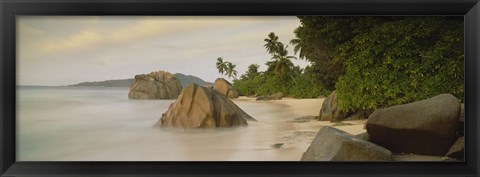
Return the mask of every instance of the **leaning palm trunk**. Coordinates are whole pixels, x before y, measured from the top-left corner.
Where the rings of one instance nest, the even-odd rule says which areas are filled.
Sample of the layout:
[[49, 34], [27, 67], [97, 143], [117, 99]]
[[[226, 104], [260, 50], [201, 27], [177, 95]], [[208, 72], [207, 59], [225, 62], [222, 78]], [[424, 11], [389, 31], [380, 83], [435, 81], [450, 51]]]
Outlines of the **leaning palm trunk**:
[[297, 83], [292, 74], [290, 72], [289, 75], [292, 79], [294, 83], [294, 84], [298, 84]]

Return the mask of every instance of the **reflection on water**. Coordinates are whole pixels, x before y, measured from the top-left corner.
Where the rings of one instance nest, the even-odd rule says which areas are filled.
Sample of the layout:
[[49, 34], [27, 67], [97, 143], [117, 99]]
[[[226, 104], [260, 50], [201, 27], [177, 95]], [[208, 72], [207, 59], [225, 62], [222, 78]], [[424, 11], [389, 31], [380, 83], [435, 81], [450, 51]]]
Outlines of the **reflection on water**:
[[[299, 160], [309, 143], [291, 144], [287, 143], [279, 149], [272, 148], [271, 144], [288, 142], [285, 132], [297, 130], [302, 130], [306, 124], [284, 123], [296, 116], [289, 113], [279, 105], [236, 100], [236, 104], [259, 121], [249, 122], [249, 126], [227, 129], [215, 129], [211, 130], [197, 129], [193, 130], [173, 129], [158, 129], [152, 127], [162, 114], [174, 100], [127, 100], [128, 88], [92, 88], [70, 87], [30, 87], [22, 86], [17, 88], [17, 160], [22, 161], [138, 161], [170, 161], [174, 160], [183, 161], [191, 160], [198, 161], [211, 160], [220, 161], [231, 160], [238, 161], [251, 160], [255, 161], [272, 160]], [[315, 135], [309, 133], [309, 138]]]

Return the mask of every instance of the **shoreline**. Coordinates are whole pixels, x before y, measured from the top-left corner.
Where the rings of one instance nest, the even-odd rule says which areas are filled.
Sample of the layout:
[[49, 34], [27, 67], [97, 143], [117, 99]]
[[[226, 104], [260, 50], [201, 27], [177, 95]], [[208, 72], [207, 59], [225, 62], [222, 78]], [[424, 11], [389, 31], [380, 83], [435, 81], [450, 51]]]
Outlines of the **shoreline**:
[[[310, 116], [318, 116], [321, 107], [325, 98], [310, 98], [306, 99], [284, 98], [280, 100], [256, 101], [256, 97], [250, 97], [242, 96], [231, 100], [242, 102], [250, 102], [280, 106], [284, 107], [284, 110], [296, 116], [290, 118], [290, 120], [280, 124], [281, 127], [295, 127], [297, 130], [286, 130], [284, 133], [283, 139], [287, 145], [284, 149], [293, 148], [288, 146], [289, 143], [297, 143], [292, 145], [299, 149], [304, 149], [303, 153], [306, 151], [322, 126], [331, 126], [346, 132], [352, 135], [358, 135], [366, 132], [365, 125], [368, 119], [358, 120], [340, 121], [346, 125], [337, 125], [329, 121], [320, 121], [307, 117]], [[439, 161], [443, 160], [443, 156], [435, 156], [412, 154], [392, 154], [393, 161]], [[280, 148], [279, 151], [288, 151]], [[301, 155], [297, 157], [300, 159]]]
[[[311, 117], [304, 116], [318, 116], [322, 104], [324, 99], [317, 98], [309, 99], [301, 99], [285, 98], [281, 100], [257, 101], [253, 98], [241, 97], [237, 99], [230, 99], [246, 112], [258, 120], [258, 122], [248, 121], [249, 126], [229, 129], [219, 129], [196, 131], [170, 131], [152, 128], [153, 124], [158, 121], [159, 117], [174, 100], [130, 101], [124, 97], [126, 90], [104, 97], [104, 92], [91, 92], [87, 90], [73, 90], [84, 95], [82, 102], [78, 102], [78, 97], [72, 97], [71, 90], [63, 91], [58, 91], [54, 89], [39, 89], [35, 90], [23, 90], [22, 99], [26, 99], [22, 104], [35, 103], [34, 95], [48, 95], [47, 102], [65, 101], [60, 105], [54, 105], [59, 108], [55, 114], [41, 107], [24, 107], [20, 112], [19, 122], [20, 128], [18, 159], [25, 161], [299, 161], [304, 153], [308, 148], [322, 126], [334, 126], [330, 121], [318, 121]], [[365, 132], [363, 128], [365, 120], [358, 121], [343, 121], [348, 124], [334, 127], [354, 135]], [[436, 161], [442, 158], [405, 154], [393, 156], [395, 161]], [[64, 137], [75, 137], [68, 141]], [[51, 122], [55, 122], [55, 127], [51, 127]], [[32, 139], [37, 139], [37, 141], [28, 141]]]

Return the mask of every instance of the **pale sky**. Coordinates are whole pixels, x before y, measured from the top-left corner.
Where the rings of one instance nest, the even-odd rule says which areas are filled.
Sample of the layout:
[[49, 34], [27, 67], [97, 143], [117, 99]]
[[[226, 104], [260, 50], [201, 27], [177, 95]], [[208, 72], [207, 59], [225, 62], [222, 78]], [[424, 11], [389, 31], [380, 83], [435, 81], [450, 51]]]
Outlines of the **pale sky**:
[[[287, 45], [294, 36], [293, 30], [300, 25], [299, 21], [295, 16], [259, 17], [212, 17], [138, 16], [132, 17], [110, 16], [42, 16], [22, 16], [17, 18], [17, 85], [67, 85], [82, 82], [132, 78], [137, 74], [143, 74], [159, 70], [196, 76], [210, 82], [221, 76], [215, 66], [217, 56], [237, 65], [238, 77], [245, 72], [250, 64], [259, 64], [261, 72], [266, 69], [265, 63], [271, 58], [263, 46], [268, 33], [273, 32], [279, 36], [279, 40]], [[304, 67], [309, 63], [302, 60], [293, 60], [294, 64]], [[293, 47], [289, 45], [289, 55], [293, 55]]]

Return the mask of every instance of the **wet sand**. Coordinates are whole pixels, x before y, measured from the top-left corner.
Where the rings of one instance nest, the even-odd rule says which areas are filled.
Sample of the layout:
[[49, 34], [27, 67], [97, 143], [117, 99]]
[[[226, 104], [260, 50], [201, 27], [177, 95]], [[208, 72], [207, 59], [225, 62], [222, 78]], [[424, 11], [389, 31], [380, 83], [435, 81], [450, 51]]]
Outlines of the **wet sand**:
[[[284, 130], [283, 132], [284, 135], [279, 143], [285, 143], [277, 150], [284, 152], [286, 156], [292, 156], [288, 158], [290, 159], [300, 158], [310, 145], [319, 129], [323, 126], [331, 126], [344, 131], [353, 135], [357, 135], [366, 132], [365, 127], [366, 120], [362, 120], [342, 121], [345, 125], [337, 125], [328, 121], [317, 121], [304, 116], [318, 116], [322, 104], [325, 98], [319, 99], [300, 99], [284, 98], [281, 100], [259, 101], [255, 101], [255, 98], [240, 97], [235, 101], [257, 102], [261, 104], [270, 104], [280, 106], [284, 106], [282, 107], [294, 117], [285, 117], [285, 119], [292, 119], [275, 125]], [[440, 161], [444, 157], [438, 156], [431, 156], [411, 154], [394, 154], [393, 157], [394, 161]]]

